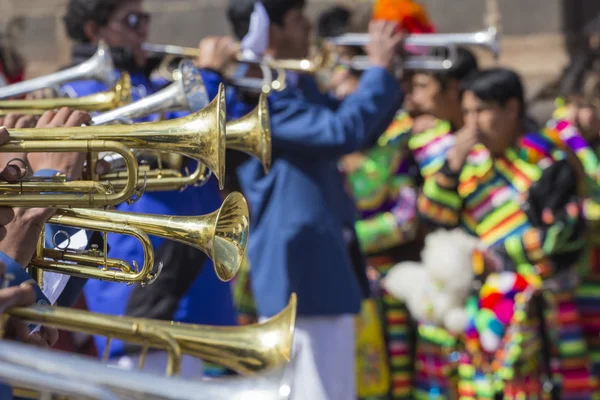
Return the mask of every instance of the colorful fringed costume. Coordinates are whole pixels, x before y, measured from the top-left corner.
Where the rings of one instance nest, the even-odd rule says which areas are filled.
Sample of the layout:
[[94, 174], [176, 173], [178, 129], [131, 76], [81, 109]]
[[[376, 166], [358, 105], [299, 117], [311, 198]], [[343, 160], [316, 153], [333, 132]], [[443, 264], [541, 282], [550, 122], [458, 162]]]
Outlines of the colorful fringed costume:
[[588, 232], [586, 237], [588, 241], [587, 257], [583, 258], [580, 263], [581, 284], [577, 292], [577, 305], [583, 321], [584, 330], [593, 366], [593, 374], [596, 378], [596, 391], [600, 397], [600, 273], [600, 186], [600, 138], [593, 144], [587, 143], [574, 126], [567, 121], [558, 119], [549, 122], [545, 130], [545, 135], [560, 147], [571, 150], [580, 161], [587, 176], [586, 195], [584, 202], [584, 215], [588, 223]]
[[[541, 279], [552, 279], [556, 269], [567, 266], [551, 261], [559, 245], [551, 239], [562, 236], [560, 232], [576, 232], [575, 217], [568, 213], [563, 225], [552, 223], [542, 228], [535, 226], [521, 203], [527, 198], [534, 183], [539, 181], [545, 170], [565, 156], [548, 139], [537, 133], [523, 136], [514, 148], [507, 149], [502, 157], [493, 158], [483, 145], [475, 145], [459, 174], [452, 173], [447, 163], [435, 174], [426, 179], [417, 205], [422, 218], [438, 226], [453, 228], [459, 226], [479, 238], [487, 246], [500, 256], [506, 269], [523, 277], [533, 286], [541, 290]], [[492, 353], [474, 348], [467, 335], [467, 351], [462, 352], [459, 361], [459, 396], [465, 399], [478, 398], [482, 399], [493, 398], [497, 392], [504, 393], [504, 398], [537, 398], [541, 396], [541, 381], [546, 378], [549, 365], [541, 356], [540, 313], [524, 314], [524, 309], [512, 314], [510, 320], [498, 325], [499, 314], [487, 308], [485, 292], [482, 288], [478, 299], [467, 308], [476, 324], [479, 337], [488, 328], [500, 326], [499, 335], [510, 341], [500, 346], [501, 353]], [[569, 365], [569, 372], [588, 394], [592, 385], [579, 314], [571, 308], [570, 320], [558, 321], [557, 332], [562, 338], [558, 351], [564, 361], [566, 352], [584, 350]], [[569, 307], [573, 305], [562, 298], [563, 293], [573, 293], [573, 286], [552, 293], [551, 298], [558, 307]], [[516, 293], [504, 299], [513, 300], [515, 308], [524, 301], [523, 296]], [[527, 356], [524, 362], [506, 357], [515, 351]], [[493, 366], [491, 361], [503, 353], [507, 364]], [[523, 330], [511, 338], [513, 327]], [[503, 345], [514, 349], [509, 352]], [[535, 357], [530, 353], [538, 351]]]
[[[356, 224], [356, 230], [362, 249], [368, 257], [369, 266], [375, 269], [372, 281], [382, 314], [382, 321], [384, 326], [391, 388], [389, 397], [374, 390], [363, 390], [364, 398], [388, 398], [393, 399], [414, 398], [413, 390], [428, 394], [430, 383], [436, 387], [445, 387], [446, 383], [428, 374], [436, 374], [431, 369], [432, 364], [439, 364], [444, 358], [441, 354], [441, 348], [436, 348], [437, 338], [419, 339], [420, 357], [425, 362], [414, 362], [416, 333], [411, 325], [408, 313], [404, 305], [379, 287], [379, 278], [386, 275], [389, 269], [399, 261], [418, 260], [420, 247], [416, 240], [417, 228], [415, 223], [416, 205], [416, 186], [423, 176], [428, 176], [442, 166], [447, 150], [453, 146], [454, 140], [448, 123], [439, 120], [434, 128], [422, 133], [411, 135], [412, 120], [405, 112], [399, 112], [395, 120], [380, 138], [377, 145], [353, 159], [354, 166], [344, 163], [348, 187], [360, 212], [360, 219]], [[358, 370], [359, 380], [363, 379], [364, 372]]]
[[[339, 165], [346, 176], [347, 186], [360, 213], [360, 217], [355, 226], [360, 245], [372, 270], [369, 276], [380, 314], [369, 303], [365, 303], [360, 321], [373, 321], [378, 315], [385, 334], [384, 364], [372, 361], [381, 347], [379, 334], [368, 325], [360, 326], [357, 363], [357, 380], [359, 384], [360, 399], [411, 399], [412, 375], [412, 360], [411, 353], [414, 331], [411, 327], [408, 314], [404, 305], [393, 298], [379, 287], [379, 277], [384, 276], [405, 252], [405, 244], [414, 241], [416, 232], [415, 221], [416, 195], [413, 180], [409, 172], [410, 162], [407, 147], [412, 121], [408, 114], [400, 112], [375, 146], [365, 152], [348, 157]], [[371, 371], [375, 366], [379, 366], [378, 371]]]

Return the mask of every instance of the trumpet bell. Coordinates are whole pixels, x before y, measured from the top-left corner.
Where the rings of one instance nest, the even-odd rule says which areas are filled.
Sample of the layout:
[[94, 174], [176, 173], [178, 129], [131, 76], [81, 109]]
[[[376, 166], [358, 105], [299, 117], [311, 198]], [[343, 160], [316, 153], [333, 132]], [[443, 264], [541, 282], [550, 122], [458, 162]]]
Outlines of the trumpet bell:
[[226, 128], [226, 142], [228, 148], [240, 151], [255, 157], [260, 160], [266, 174], [270, 170], [272, 158], [271, 129], [267, 96], [263, 93], [261, 93], [257, 107], [251, 112], [242, 118], [227, 123]]
[[191, 112], [195, 112], [202, 109], [209, 103], [209, 99], [205, 84], [199, 71], [190, 59], [185, 59], [180, 62], [178, 70], [179, 79], [176, 81], [179, 87], [179, 100], [177, 106], [178, 109], [188, 110]]
[[[181, 347], [182, 352], [199, 358], [205, 361], [225, 366], [244, 375], [252, 376], [265, 372], [274, 370], [291, 362], [293, 338], [297, 313], [297, 295], [292, 292], [287, 306], [279, 313], [273, 317], [263, 322], [239, 327], [208, 326], [164, 321], [152, 321], [155, 327], [161, 330], [176, 340]], [[147, 320], [129, 317], [121, 317], [132, 323], [142, 324]]]
[[[247, 245], [249, 228], [249, 211], [246, 201], [243, 196], [239, 193], [234, 192], [226, 198], [215, 216], [213, 241], [211, 246], [204, 249], [210, 252], [217, 275], [222, 281], [229, 281], [236, 275], [240, 268], [244, 258]], [[200, 247], [201, 243], [196, 244]]]

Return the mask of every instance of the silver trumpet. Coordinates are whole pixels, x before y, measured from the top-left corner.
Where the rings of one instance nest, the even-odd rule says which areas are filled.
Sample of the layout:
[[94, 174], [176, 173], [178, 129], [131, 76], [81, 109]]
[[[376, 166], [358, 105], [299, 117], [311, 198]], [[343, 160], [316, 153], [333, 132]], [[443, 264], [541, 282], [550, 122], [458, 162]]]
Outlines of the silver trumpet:
[[179, 65], [178, 72], [179, 79], [160, 91], [136, 102], [93, 117], [92, 121], [94, 125], [101, 125], [119, 120], [133, 119], [157, 113], [181, 110], [188, 110], [192, 112], [198, 111], [205, 107], [210, 103], [208, 95], [201, 76], [191, 60], [182, 60]]
[[44, 395], [64, 395], [74, 399], [113, 400], [111, 399], [138, 400], [287, 400], [291, 392], [294, 361], [283, 368], [271, 371], [262, 376], [253, 378], [239, 377], [220, 379], [210, 379], [200, 378], [196, 380], [157, 375], [139, 371], [125, 371], [116, 367], [110, 367], [90, 358], [66, 353], [62, 353], [6, 341], [0, 341], [0, 381], [19, 389], [17, 393], [22, 393], [21, 388], [33, 390]]
[[[133, 119], [147, 116], [152, 114], [173, 111], [179, 111], [184, 110], [193, 113], [205, 108], [210, 102], [205, 85], [199, 72], [191, 60], [185, 59], [180, 62], [176, 75], [178, 79], [163, 89], [154, 94], [133, 103], [93, 117], [91, 122], [95, 125], [101, 125], [118, 122], [123, 123], [133, 123]], [[114, 153], [100, 153], [100, 157], [110, 165], [111, 171], [118, 171], [125, 167], [125, 161], [121, 155]], [[202, 185], [210, 179], [211, 172], [201, 167], [202, 175], [197, 184]]]
[[104, 42], [100, 42], [96, 53], [89, 59], [81, 64], [55, 73], [6, 86], [0, 88], [0, 99], [4, 99], [23, 95], [38, 90], [51, 87], [56, 87], [71, 81], [92, 79], [104, 82], [110, 86], [114, 85], [117, 79], [113, 62], [108, 46]]
[[[495, 58], [498, 58], [500, 54], [500, 35], [495, 27], [491, 27], [486, 30], [470, 33], [426, 34], [418, 34], [408, 35], [403, 42], [405, 47], [434, 48], [447, 48], [451, 54], [455, 52], [455, 46], [481, 46], [492, 52]], [[404, 68], [411, 69], [447, 69], [452, 67], [452, 55], [446, 59], [442, 59], [430, 56], [416, 57], [410, 57], [405, 61]], [[343, 35], [326, 39], [327, 42], [333, 45], [344, 46], [355, 46], [360, 47], [365, 46], [370, 42], [369, 34], [349, 33]], [[369, 66], [365, 64], [364, 57], [357, 57], [351, 61], [353, 68], [363, 69]]]
[[[267, 94], [274, 90], [280, 91], [286, 88], [286, 71], [275, 66], [266, 59], [247, 52], [241, 51], [236, 55], [237, 62], [243, 64], [255, 65], [260, 68], [263, 78], [249, 78], [235, 75], [229, 79], [229, 84], [238, 88], [255, 92], [262, 92]], [[144, 43], [141, 48], [150, 53], [175, 57], [194, 58], [198, 56], [199, 52], [199, 48], [188, 47], [173, 45], [165, 45], [148, 43]], [[272, 67], [275, 71], [276, 77], [273, 74]]]

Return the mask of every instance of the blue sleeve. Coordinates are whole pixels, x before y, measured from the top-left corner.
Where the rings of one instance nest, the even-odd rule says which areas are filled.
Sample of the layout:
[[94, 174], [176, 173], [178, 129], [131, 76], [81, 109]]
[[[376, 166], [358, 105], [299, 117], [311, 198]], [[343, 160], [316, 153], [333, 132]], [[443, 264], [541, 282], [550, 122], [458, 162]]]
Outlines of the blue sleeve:
[[365, 72], [355, 93], [345, 99], [335, 111], [324, 105], [317, 105], [289, 89], [270, 95], [270, 112], [272, 131], [272, 142], [274, 150], [282, 150], [290, 152], [306, 152], [316, 156], [336, 158], [371, 145], [373, 141], [391, 122], [395, 113], [400, 106], [402, 97], [400, 87], [392, 75], [382, 68], [372, 68]]
[[210, 100], [214, 99], [217, 95], [219, 86], [221, 83], [226, 84], [225, 79], [218, 73], [214, 71], [206, 69], [201, 69], [200, 73], [204, 82], [208, 96]]
[[[27, 273], [23, 267], [9, 257], [4, 254], [0, 252], [0, 260], [4, 263], [6, 267], [5, 272], [5, 277], [10, 276], [11, 280], [8, 286], [14, 287], [20, 285], [25, 282], [29, 281], [33, 281], [33, 278]], [[37, 285], [33, 285], [34, 290], [36, 295], [35, 303], [41, 305], [50, 305], [49, 299], [45, 296], [41, 290]]]

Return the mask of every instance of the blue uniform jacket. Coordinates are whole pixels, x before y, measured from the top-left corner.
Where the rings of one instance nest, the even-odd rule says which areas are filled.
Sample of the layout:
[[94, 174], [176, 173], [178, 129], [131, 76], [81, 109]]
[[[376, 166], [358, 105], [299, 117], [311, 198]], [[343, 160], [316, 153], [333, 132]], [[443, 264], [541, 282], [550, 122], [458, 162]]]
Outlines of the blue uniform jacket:
[[254, 296], [260, 315], [268, 317], [278, 313], [288, 302], [290, 293], [296, 292], [298, 296], [298, 314], [303, 315], [335, 315], [359, 312], [362, 296], [357, 276], [353, 270], [343, 234], [343, 227], [353, 226], [355, 211], [352, 202], [345, 192], [343, 182], [337, 168], [338, 159], [344, 155], [369, 146], [389, 124], [401, 103], [401, 91], [393, 76], [381, 68], [372, 68], [363, 74], [358, 90], [340, 103], [319, 92], [314, 79], [301, 76], [298, 86], [271, 95], [269, 99], [272, 135], [273, 164], [270, 172], [265, 175], [259, 162], [253, 158], [237, 168], [242, 190], [249, 202], [251, 225], [248, 248]]
[[[236, 316], [229, 284], [219, 281], [214, 272], [212, 261], [208, 260], [202, 271], [180, 302], [175, 315], [176, 320], [184, 322], [220, 325], [236, 325]], [[202, 215], [220, 208], [221, 202], [216, 182], [213, 178], [205, 187], [189, 188], [183, 192], [146, 192], [140, 200], [130, 206], [124, 204], [117, 207], [118, 210], [132, 212], [174, 215]], [[124, 314], [132, 287], [122, 284], [89, 280], [84, 289], [88, 306], [90, 311], [116, 315]], [[110, 247], [109, 256], [130, 262], [135, 259], [140, 265], [143, 260], [142, 247], [137, 240], [130, 236], [110, 234], [108, 242]], [[108, 89], [104, 84], [93, 81], [81, 81], [68, 84], [64, 89], [67, 94], [82, 96]], [[134, 74], [132, 80], [134, 101], [141, 97], [149, 95], [163, 87], [149, 80], [145, 76]], [[216, 96], [218, 85], [222, 80], [217, 74], [202, 71], [203, 76], [210, 98]], [[123, 354], [123, 342], [113, 341], [111, 348], [111, 358]], [[99, 354], [103, 354], [106, 341], [106, 337], [95, 337]], [[151, 237], [153, 245], [156, 249], [165, 239]], [[168, 119], [185, 115], [179, 112], [179, 115], [167, 115]], [[146, 121], [154, 119], [150, 117], [142, 121]]]

